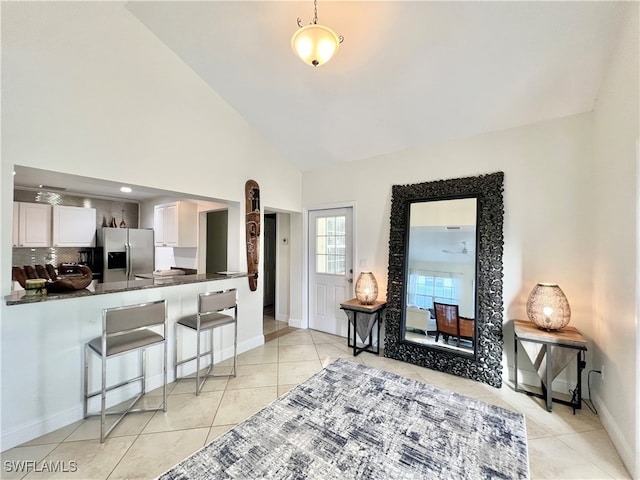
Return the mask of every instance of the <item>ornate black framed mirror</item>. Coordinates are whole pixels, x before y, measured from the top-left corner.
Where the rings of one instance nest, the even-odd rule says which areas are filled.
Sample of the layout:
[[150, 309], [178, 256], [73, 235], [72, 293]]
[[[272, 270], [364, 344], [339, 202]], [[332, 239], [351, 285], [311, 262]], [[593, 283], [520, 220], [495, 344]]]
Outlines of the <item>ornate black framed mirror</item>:
[[387, 308], [385, 332], [385, 356], [480, 381], [499, 388], [502, 381], [502, 328], [503, 306], [502, 292], [503, 216], [503, 172], [488, 175], [393, 186], [390, 227]]

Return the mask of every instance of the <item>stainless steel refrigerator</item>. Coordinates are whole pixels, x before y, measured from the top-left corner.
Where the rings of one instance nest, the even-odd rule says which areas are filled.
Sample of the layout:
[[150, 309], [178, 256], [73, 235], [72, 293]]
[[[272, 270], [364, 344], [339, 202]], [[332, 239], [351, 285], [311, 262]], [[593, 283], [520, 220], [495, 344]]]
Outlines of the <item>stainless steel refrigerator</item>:
[[103, 265], [103, 279], [103, 283], [133, 280], [137, 274], [148, 274], [154, 272], [154, 230], [148, 229], [110, 228], [104, 227], [98, 230], [98, 245], [101, 250]]

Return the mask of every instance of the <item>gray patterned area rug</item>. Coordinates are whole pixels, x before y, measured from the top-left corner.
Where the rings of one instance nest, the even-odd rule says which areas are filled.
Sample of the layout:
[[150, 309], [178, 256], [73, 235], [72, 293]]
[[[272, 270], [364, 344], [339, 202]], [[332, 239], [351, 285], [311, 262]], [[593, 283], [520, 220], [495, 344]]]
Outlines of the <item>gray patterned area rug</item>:
[[163, 480], [178, 479], [423, 479], [528, 479], [528, 458], [524, 415], [341, 358], [159, 477]]

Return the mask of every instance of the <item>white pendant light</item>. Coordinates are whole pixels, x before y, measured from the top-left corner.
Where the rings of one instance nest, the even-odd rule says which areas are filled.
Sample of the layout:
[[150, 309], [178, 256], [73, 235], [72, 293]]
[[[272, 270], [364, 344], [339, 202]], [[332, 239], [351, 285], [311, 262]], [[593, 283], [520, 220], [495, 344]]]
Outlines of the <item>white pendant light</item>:
[[294, 51], [303, 61], [309, 65], [316, 66], [321, 65], [330, 60], [337, 51], [344, 38], [337, 35], [334, 31], [327, 27], [317, 23], [317, 0], [314, 0], [314, 18], [312, 23], [303, 27], [299, 17], [297, 21], [299, 28], [295, 33], [292, 38], [291, 44]]

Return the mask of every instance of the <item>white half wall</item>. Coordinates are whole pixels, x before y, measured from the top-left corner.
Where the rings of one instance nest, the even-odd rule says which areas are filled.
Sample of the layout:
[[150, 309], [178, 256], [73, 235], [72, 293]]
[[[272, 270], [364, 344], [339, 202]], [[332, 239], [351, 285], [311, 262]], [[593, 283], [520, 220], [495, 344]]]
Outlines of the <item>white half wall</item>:
[[[167, 333], [168, 363], [168, 382], [174, 381], [173, 358], [177, 347], [181, 359], [195, 355], [195, 336], [185, 328], [177, 332], [174, 326], [177, 318], [195, 313], [197, 293], [232, 288], [238, 289], [238, 351], [242, 352], [263, 344], [261, 306], [252, 301], [255, 293], [250, 291], [246, 278], [240, 278], [69, 299], [50, 301], [45, 303], [8, 306], [3, 303], [0, 307], [2, 318], [0, 333], [2, 341], [2, 363], [5, 370], [2, 377], [2, 436], [0, 446], [2, 451], [74, 422], [82, 419], [83, 363], [84, 344], [101, 334], [101, 309], [163, 299], [167, 301], [169, 323]], [[108, 362], [108, 385], [136, 375], [138, 371], [138, 356], [134, 355], [115, 358]], [[162, 378], [162, 348], [153, 347], [147, 354], [148, 390], [160, 387]], [[233, 328], [215, 332], [214, 341], [217, 361], [232, 357]], [[99, 388], [100, 364], [96, 356], [92, 356], [89, 379], [94, 391]], [[119, 396], [122, 392], [116, 391], [109, 395], [109, 404], [116, 404], [130, 397]], [[194, 364], [185, 365], [184, 375], [195, 372]]]

